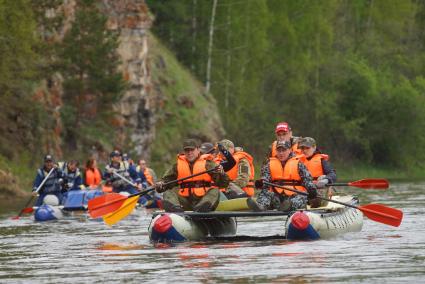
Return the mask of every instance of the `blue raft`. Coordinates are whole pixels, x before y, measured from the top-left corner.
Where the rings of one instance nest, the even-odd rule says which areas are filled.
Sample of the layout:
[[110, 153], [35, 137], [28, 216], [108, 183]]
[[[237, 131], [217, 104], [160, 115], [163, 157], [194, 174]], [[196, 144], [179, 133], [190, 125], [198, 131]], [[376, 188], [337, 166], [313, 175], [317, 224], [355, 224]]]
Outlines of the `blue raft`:
[[102, 190], [96, 189], [90, 190], [77, 190], [69, 191], [65, 197], [62, 206], [57, 206], [45, 204], [35, 209], [34, 214], [34, 219], [41, 222], [46, 221], [57, 220], [63, 218], [68, 212], [73, 211], [86, 211], [87, 207], [88, 201], [92, 199], [100, 196], [104, 194]]

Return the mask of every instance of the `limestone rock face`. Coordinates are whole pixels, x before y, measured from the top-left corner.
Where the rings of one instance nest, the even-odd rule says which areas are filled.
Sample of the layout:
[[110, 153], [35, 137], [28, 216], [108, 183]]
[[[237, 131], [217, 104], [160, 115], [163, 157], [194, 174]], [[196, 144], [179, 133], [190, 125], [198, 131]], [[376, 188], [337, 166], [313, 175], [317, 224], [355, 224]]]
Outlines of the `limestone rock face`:
[[[188, 136], [197, 137], [201, 140], [218, 140], [223, 134], [223, 129], [218, 113], [216, 103], [212, 96], [204, 94], [203, 87], [198, 82], [192, 85], [186, 84], [186, 89], [182, 91], [180, 77], [183, 72], [186, 79], [192, 75], [182, 68], [170, 52], [162, 47], [150, 32], [150, 28], [154, 24], [147, 5], [144, 0], [98, 0], [99, 6], [108, 19], [106, 28], [116, 32], [119, 36], [119, 45], [117, 51], [121, 61], [119, 70], [127, 84], [127, 88], [118, 103], [113, 106], [113, 113], [109, 123], [116, 134], [111, 138], [110, 144], [117, 148], [135, 153], [139, 157], [150, 159], [152, 154], [158, 155], [152, 152], [152, 144], [158, 145], [158, 140], [168, 140], [168, 136], [158, 132], [165, 125], [169, 125], [168, 121], [182, 121], [181, 115], [186, 117], [182, 124], [175, 124], [175, 128], [171, 132], [181, 133], [181, 137], [177, 137], [172, 143], [165, 141], [159, 145], [161, 152], [159, 159], [168, 160], [174, 157], [182, 139]], [[64, 80], [61, 74], [56, 73], [41, 83], [34, 96], [36, 100], [41, 101], [52, 118], [51, 126], [43, 132], [44, 140], [43, 151], [52, 153], [58, 157], [63, 157], [62, 150], [64, 143], [62, 136], [64, 131], [60, 116], [63, 106], [63, 95], [62, 84]], [[55, 33], [44, 36], [45, 41], [60, 42], [72, 26], [78, 6], [78, 1], [72, 0], [65, 0], [54, 10], [49, 10], [45, 13], [50, 17], [63, 16], [62, 26]], [[109, 146], [103, 145], [94, 141], [90, 141], [95, 144], [89, 150], [78, 147], [79, 151], [90, 152], [101, 157], [104, 162], [108, 159]], [[84, 113], [85, 117], [91, 117], [96, 116], [96, 94], [87, 94], [85, 98]], [[164, 157], [170, 151], [170, 158]], [[170, 129], [166, 128], [165, 132], [170, 133]], [[187, 80], [196, 81], [193, 77]]]
[[143, 152], [148, 155], [149, 145], [154, 138], [155, 110], [151, 102], [154, 98], [151, 97], [148, 91], [151, 83], [148, 65], [148, 31], [152, 24], [152, 20], [148, 13], [148, 8], [143, 0], [126, 0], [122, 1], [104, 0], [103, 5], [105, 13], [108, 17], [107, 29], [116, 30], [119, 34], [119, 46], [117, 51], [121, 59], [121, 63], [120, 70], [128, 85], [128, 89], [120, 100], [114, 107], [117, 116], [116, 118], [118, 131], [116, 143], [120, 148], [135, 151], [139, 156]]

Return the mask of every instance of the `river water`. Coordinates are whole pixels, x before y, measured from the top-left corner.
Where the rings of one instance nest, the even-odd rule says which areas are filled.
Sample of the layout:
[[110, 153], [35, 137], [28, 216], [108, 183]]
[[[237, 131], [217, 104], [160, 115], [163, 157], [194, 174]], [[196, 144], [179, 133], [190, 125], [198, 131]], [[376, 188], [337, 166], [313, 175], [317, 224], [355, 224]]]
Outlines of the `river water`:
[[92, 283], [96, 282], [193, 283], [331, 283], [416, 283], [425, 282], [425, 193], [425, 183], [396, 183], [386, 191], [342, 188], [338, 191], [358, 195], [362, 204], [379, 203], [404, 210], [404, 218], [400, 227], [396, 228], [366, 219], [361, 232], [347, 234], [334, 239], [303, 242], [292, 242], [279, 238], [261, 238], [281, 234], [284, 228], [282, 219], [274, 217], [255, 219], [238, 218], [238, 235], [254, 237], [227, 240], [184, 243], [176, 245], [155, 245], [149, 242], [147, 231], [152, 212], [140, 209], [111, 228], [99, 221], [89, 220], [81, 215], [55, 222], [37, 223], [28, 216], [15, 221], [10, 218], [19, 211], [16, 207], [3, 205], [0, 210], [0, 283]]

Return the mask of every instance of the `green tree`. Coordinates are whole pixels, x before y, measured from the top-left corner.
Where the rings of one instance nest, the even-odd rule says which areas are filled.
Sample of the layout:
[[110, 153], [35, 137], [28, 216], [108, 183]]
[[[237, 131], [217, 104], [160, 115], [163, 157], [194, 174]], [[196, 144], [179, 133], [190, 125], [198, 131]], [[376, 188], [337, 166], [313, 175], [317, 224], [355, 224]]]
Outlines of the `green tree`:
[[37, 54], [33, 51], [38, 43], [35, 34], [35, 24], [29, 1], [23, 0], [12, 1], [0, 0], [0, 91], [2, 96], [8, 94], [19, 95], [23, 96], [28, 90], [28, 85], [23, 83], [32, 79], [36, 74], [36, 70]]
[[[74, 141], [77, 136], [77, 130], [85, 119], [93, 118], [98, 110], [105, 112], [111, 111], [111, 103], [115, 102], [120, 96], [125, 87], [122, 76], [117, 70], [119, 60], [116, 50], [118, 46], [118, 35], [106, 29], [106, 24], [107, 18], [99, 11], [96, 0], [82, 0], [77, 7], [74, 21], [72, 27], [65, 36], [59, 53], [62, 60], [62, 72], [65, 78], [64, 85], [65, 97], [65, 101], [68, 105], [64, 112], [64, 120], [67, 125], [67, 130], [68, 138]], [[89, 99], [94, 102], [94, 113], [88, 113], [84, 108], [85, 102]]]

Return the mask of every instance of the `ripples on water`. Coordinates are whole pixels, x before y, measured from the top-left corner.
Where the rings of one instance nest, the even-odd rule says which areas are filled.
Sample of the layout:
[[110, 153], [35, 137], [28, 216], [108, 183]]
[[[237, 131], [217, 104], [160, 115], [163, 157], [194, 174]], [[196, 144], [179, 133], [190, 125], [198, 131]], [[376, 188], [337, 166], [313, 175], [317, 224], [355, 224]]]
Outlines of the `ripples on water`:
[[365, 219], [363, 231], [342, 236], [335, 239], [306, 242], [290, 242], [279, 238], [271, 239], [259, 237], [283, 234], [283, 222], [280, 218], [238, 219], [238, 236], [257, 236], [249, 239], [241, 237], [225, 240], [178, 244], [173, 246], [151, 244], [148, 239], [147, 230], [151, 217], [151, 212], [139, 210], [110, 229], [101, 222], [87, 219], [80, 215], [56, 222], [36, 223], [27, 217], [11, 221], [12, 212], [4, 213], [0, 218], [0, 283], [79, 282], [148, 282], [153, 283], [176, 282], [209, 283], [213, 282], [250, 283], [271, 282], [275, 283], [286, 282], [300, 283], [311, 282], [391, 283], [410, 282], [415, 283], [422, 282], [425, 275], [425, 218], [423, 209], [425, 204], [424, 184], [398, 184], [386, 192], [357, 189], [340, 189], [345, 192], [359, 195], [362, 204], [379, 203], [402, 209], [404, 213], [404, 219], [399, 229]]

